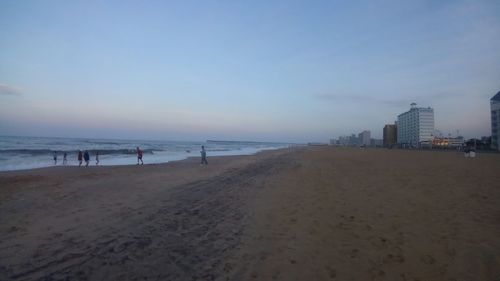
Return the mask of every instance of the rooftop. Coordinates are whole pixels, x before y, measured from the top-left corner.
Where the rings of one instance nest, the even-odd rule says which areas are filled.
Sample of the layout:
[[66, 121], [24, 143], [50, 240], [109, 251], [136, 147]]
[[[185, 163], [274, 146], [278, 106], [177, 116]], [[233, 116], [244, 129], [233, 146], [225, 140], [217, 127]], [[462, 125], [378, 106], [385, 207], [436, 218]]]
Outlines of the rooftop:
[[500, 90], [496, 95], [491, 98], [491, 101], [500, 101]]

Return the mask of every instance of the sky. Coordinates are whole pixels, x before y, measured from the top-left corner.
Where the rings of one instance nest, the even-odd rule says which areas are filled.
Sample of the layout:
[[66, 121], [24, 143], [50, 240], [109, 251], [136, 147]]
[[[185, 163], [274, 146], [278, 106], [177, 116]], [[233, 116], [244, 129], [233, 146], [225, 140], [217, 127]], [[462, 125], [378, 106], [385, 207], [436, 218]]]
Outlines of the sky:
[[459, 134], [469, 138], [490, 135], [489, 99], [500, 90], [500, 1], [432, 1], [153, 1], [30, 1], [2, 0], [0, 4], [0, 135], [182, 140], [220, 139], [293, 142], [325, 141], [343, 135], [369, 130], [374, 138], [381, 138], [384, 125], [392, 123], [415, 102], [420, 106], [435, 108], [435, 127], [444, 134]]

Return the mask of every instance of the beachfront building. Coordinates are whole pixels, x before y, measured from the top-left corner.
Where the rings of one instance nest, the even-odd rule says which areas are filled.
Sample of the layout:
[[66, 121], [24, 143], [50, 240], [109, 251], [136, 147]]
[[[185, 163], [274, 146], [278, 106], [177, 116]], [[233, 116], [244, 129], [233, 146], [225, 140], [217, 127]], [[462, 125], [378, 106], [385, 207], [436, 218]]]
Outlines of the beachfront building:
[[437, 148], [462, 148], [464, 145], [464, 139], [461, 135], [456, 137], [435, 137], [432, 141], [432, 147]]
[[416, 103], [412, 103], [410, 110], [399, 115], [397, 122], [397, 141], [398, 145], [406, 147], [418, 147], [424, 144], [429, 144], [432, 142], [434, 130], [434, 111], [431, 107], [423, 108], [417, 107]]
[[336, 142], [338, 146], [357, 146], [359, 143], [358, 138], [353, 134], [350, 136], [340, 136]]
[[395, 124], [388, 124], [384, 126], [383, 131], [383, 146], [386, 147], [391, 147], [396, 144], [397, 140], [397, 128]]
[[349, 144], [349, 136], [340, 136], [337, 141], [338, 145], [343, 146], [348, 146]]
[[491, 149], [495, 149], [500, 151], [500, 90], [495, 96], [491, 98], [490, 102], [491, 114]]
[[371, 144], [371, 132], [367, 130], [366, 130], [358, 134], [359, 145], [362, 146], [370, 146]]
[[375, 147], [382, 147], [383, 145], [383, 140], [381, 139], [377, 139], [371, 138], [370, 141], [370, 146]]

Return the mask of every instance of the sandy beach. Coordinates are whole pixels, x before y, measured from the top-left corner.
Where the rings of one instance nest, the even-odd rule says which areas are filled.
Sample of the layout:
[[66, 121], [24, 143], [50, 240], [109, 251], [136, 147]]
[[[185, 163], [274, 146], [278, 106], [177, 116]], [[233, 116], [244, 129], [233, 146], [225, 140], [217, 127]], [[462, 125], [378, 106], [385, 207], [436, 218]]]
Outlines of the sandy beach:
[[448, 152], [318, 147], [306, 147], [268, 151], [251, 156], [209, 157], [209, 166], [201, 166], [197, 158], [164, 164], [96, 167], [57, 167], [0, 173], [0, 280], [400, 280], [404, 281], [445, 280], [500, 280], [500, 154], [479, 154], [477, 158], [467, 160], [461, 153]]

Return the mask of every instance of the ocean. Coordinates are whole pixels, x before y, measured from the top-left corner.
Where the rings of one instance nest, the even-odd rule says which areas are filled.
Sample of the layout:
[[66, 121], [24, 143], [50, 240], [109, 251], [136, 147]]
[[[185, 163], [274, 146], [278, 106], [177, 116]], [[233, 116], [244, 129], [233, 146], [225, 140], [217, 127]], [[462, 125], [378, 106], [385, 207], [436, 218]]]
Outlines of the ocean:
[[[189, 157], [200, 157], [201, 146], [204, 145], [207, 152], [207, 157], [214, 156], [239, 155], [250, 155], [265, 150], [287, 147], [289, 144], [281, 143], [251, 142], [233, 141], [208, 141], [202, 142], [168, 141], [128, 140], [94, 139], [70, 138], [24, 137], [0, 136], [0, 171], [19, 170], [63, 165], [63, 153], [67, 153], [67, 166], [73, 166], [78, 165], [77, 156], [79, 150], [88, 151], [90, 155], [90, 165], [95, 165], [95, 154], [99, 152], [99, 165], [130, 165], [137, 164], [136, 147], [140, 147], [144, 154], [143, 158], [144, 164], [163, 163], [185, 159]], [[57, 165], [53, 161], [54, 151], [57, 156]]]

